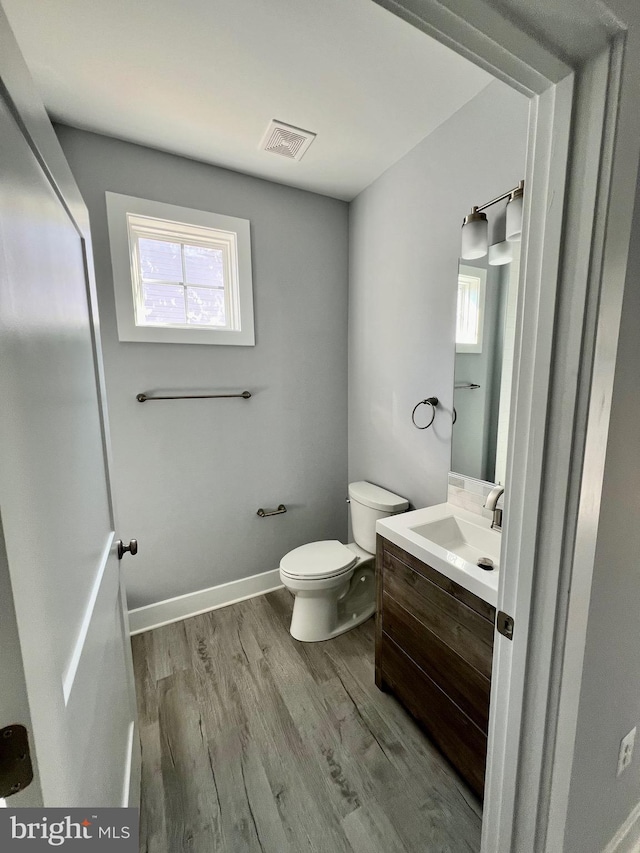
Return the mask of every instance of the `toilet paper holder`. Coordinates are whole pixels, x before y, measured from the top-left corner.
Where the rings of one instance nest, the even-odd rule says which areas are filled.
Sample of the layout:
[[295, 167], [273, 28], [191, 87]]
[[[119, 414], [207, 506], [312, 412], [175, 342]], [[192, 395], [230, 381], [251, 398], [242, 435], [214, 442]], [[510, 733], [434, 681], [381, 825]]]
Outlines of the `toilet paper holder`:
[[274, 510], [259, 508], [257, 511], [257, 515], [261, 517], [266, 517], [286, 513], [287, 510], [284, 504], [281, 504]]

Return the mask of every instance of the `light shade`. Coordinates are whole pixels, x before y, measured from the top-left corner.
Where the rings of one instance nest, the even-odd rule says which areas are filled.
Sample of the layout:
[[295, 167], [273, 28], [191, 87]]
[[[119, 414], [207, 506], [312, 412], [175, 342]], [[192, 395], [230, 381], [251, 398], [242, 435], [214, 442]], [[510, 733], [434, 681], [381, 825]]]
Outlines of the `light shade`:
[[512, 196], [506, 207], [506, 240], [513, 242], [517, 242], [521, 240], [522, 228], [523, 204], [523, 196], [522, 191], [517, 191]]
[[510, 263], [513, 259], [513, 249], [511, 243], [506, 240], [505, 241], [491, 245], [488, 250], [488, 263], [491, 265], [502, 265]]
[[488, 246], [488, 225], [486, 215], [475, 208], [465, 219], [463, 223], [461, 235], [461, 259], [468, 260], [482, 258], [487, 254]]

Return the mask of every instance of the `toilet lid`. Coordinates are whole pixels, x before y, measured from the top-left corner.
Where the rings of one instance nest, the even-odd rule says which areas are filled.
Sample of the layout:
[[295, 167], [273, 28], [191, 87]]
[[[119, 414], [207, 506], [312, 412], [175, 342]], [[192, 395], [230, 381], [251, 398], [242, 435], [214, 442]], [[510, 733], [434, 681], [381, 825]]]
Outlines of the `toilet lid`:
[[317, 579], [334, 577], [345, 572], [356, 564], [358, 558], [355, 553], [337, 540], [327, 540], [310, 543], [296, 548], [283, 557], [280, 564], [281, 571], [288, 576], [299, 578]]

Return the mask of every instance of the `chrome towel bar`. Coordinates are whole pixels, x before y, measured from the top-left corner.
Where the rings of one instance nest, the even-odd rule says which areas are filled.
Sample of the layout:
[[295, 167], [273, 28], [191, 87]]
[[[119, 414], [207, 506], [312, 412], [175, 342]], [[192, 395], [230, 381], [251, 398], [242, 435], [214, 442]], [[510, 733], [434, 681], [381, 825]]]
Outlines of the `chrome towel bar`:
[[284, 504], [280, 504], [275, 510], [266, 510], [260, 507], [257, 511], [257, 515], [261, 517], [267, 517], [275, 515], [282, 514], [288, 512]]
[[240, 393], [232, 394], [191, 395], [159, 396], [149, 396], [143, 392], [136, 395], [137, 402], [143, 403], [149, 401], [169, 400], [188, 399], [207, 399], [230, 398], [241, 398], [248, 399], [252, 396], [250, 392], [246, 390]]

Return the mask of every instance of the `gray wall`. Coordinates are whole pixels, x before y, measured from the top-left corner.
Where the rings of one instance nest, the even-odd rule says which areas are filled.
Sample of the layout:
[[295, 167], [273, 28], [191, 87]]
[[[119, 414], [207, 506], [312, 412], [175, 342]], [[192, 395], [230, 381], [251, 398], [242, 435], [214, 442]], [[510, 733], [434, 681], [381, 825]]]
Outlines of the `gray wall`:
[[[372, 184], [352, 202], [350, 212], [349, 395], [349, 479], [369, 479], [408, 498], [416, 507], [446, 501], [450, 457], [457, 271], [462, 217], [476, 204], [480, 204], [516, 184], [524, 175], [528, 113], [528, 100], [496, 80]], [[432, 428], [418, 432], [411, 423], [411, 411], [418, 401], [434, 394], [442, 401]], [[426, 407], [421, 407], [419, 418], [427, 416]]]
[[[125, 566], [131, 608], [276, 568], [282, 555], [295, 546], [317, 539], [346, 537], [347, 433], [346, 393], [348, 208], [342, 202], [75, 129], [55, 128], [89, 209], [93, 236], [114, 461], [114, 491], [121, 539], [139, 538], [140, 554]], [[104, 194], [107, 190], [250, 219], [257, 340], [256, 347], [120, 343], [117, 336]], [[255, 394], [250, 401], [181, 401], [140, 405], [135, 399], [136, 392], [158, 390], [205, 392], [246, 389]], [[256, 517], [257, 508], [274, 506], [285, 502], [289, 513], [268, 520]]]
[[[600, 853], [640, 801], [640, 513], [640, 388], [637, 377], [640, 364], [640, 337], [637, 332], [640, 314], [640, 185], [636, 203], [632, 248], [622, 316], [594, 573], [590, 606], [565, 848], [565, 853]], [[639, 727], [632, 763], [620, 778], [615, 777], [620, 740], [635, 726]]]

